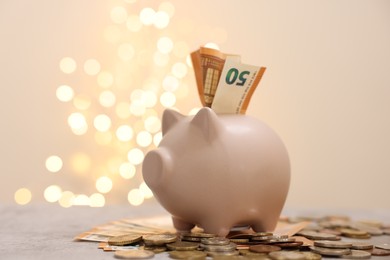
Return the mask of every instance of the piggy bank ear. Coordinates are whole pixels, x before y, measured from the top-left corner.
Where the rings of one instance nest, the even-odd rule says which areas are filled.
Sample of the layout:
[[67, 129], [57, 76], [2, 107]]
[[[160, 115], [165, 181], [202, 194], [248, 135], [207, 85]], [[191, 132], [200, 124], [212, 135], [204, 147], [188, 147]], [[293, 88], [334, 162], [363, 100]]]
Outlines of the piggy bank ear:
[[163, 136], [179, 121], [186, 116], [183, 115], [181, 114], [180, 113], [170, 109], [166, 109], [163, 114], [162, 119], [162, 132]]
[[191, 122], [192, 125], [199, 128], [202, 132], [204, 135], [205, 139], [210, 141], [214, 139], [223, 131], [223, 127], [218, 117], [214, 111], [210, 108], [206, 107], [203, 107], [194, 117]]

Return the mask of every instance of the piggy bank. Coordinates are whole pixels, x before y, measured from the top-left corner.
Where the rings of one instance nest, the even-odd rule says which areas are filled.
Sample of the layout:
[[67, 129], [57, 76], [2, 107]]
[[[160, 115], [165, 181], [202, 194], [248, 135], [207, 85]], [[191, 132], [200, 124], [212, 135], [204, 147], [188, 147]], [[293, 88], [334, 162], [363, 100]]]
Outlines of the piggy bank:
[[226, 236], [233, 227], [250, 226], [255, 232], [273, 231], [276, 225], [287, 196], [290, 180], [290, 165], [287, 151], [283, 143], [275, 132], [271, 128], [261, 121], [247, 115], [225, 114], [217, 115], [212, 109], [204, 107], [194, 116], [184, 116], [174, 110], [165, 110], [162, 119], [162, 129], [163, 137], [158, 148], [147, 153], [142, 166], [143, 178], [160, 204], [172, 215], [173, 225], [179, 231], [189, 231], [196, 225], [203, 228], [205, 232]]

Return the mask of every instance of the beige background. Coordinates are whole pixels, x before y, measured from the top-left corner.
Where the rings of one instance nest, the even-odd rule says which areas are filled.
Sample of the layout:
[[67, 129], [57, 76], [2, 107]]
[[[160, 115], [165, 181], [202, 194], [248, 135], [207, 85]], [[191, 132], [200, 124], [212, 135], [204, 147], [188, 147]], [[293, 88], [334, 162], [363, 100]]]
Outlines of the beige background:
[[[302, 208], [320, 207], [335, 208], [360, 208], [371, 209], [390, 208], [390, 115], [390, 1], [335, 0], [329, 1], [234, 1], [230, 0], [200, 1], [186, 1], [172, 0], [176, 10], [167, 31], [170, 37], [186, 41], [191, 51], [208, 42], [216, 42], [224, 52], [239, 53], [245, 63], [267, 66], [267, 71], [249, 106], [247, 114], [263, 119], [277, 131], [285, 142], [291, 156], [292, 179], [287, 206]], [[72, 108], [56, 99], [55, 92], [58, 86], [65, 83], [76, 85], [85, 84], [85, 75], [78, 73], [65, 77], [57, 65], [62, 57], [69, 56], [80, 62], [92, 57], [97, 58], [109, 68], [113, 66], [111, 47], [102, 39], [103, 28], [111, 23], [108, 12], [117, 4], [138, 10], [144, 6], [158, 7], [159, 1], [140, 1], [133, 6], [120, 1], [10, 0], [0, 2], [0, 116], [1, 120], [0, 137], [0, 174], [1, 178], [0, 203], [14, 203], [13, 197], [16, 190], [24, 186], [32, 191], [33, 202], [43, 201], [43, 189], [54, 183], [77, 193], [94, 193], [94, 179], [87, 176], [75, 176], [67, 168], [66, 158], [80, 150], [93, 154], [96, 159], [106, 154], [95, 149], [88, 136], [81, 137], [71, 134], [66, 119]], [[187, 97], [179, 99], [176, 106], [185, 113], [199, 104], [192, 72], [187, 77], [191, 86]], [[128, 203], [126, 198], [129, 187], [136, 185], [128, 181], [118, 182], [107, 196], [107, 203]], [[64, 158], [64, 170], [58, 174], [48, 174], [44, 164], [46, 158], [54, 153]], [[188, 25], [188, 32], [179, 30]]]

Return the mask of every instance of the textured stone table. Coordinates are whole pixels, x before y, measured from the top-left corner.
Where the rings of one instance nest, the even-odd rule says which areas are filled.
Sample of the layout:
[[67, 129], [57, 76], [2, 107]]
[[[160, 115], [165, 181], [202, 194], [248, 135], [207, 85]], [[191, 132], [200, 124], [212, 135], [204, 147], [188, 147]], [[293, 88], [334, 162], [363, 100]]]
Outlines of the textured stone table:
[[[102, 208], [74, 207], [66, 209], [60, 207], [56, 205], [42, 204], [36, 205], [20, 206], [14, 205], [0, 205], [0, 259], [97, 259], [115, 259], [112, 252], [107, 252], [97, 249], [97, 243], [87, 242], [74, 242], [73, 238], [77, 235], [97, 225], [103, 224], [110, 221], [125, 218], [132, 218], [149, 217], [163, 214], [167, 214], [160, 206], [153, 204], [137, 207], [132, 207], [128, 205], [118, 206], [110, 206]], [[290, 216], [311, 216], [315, 215], [320, 216], [327, 214], [344, 214], [350, 216], [353, 220], [366, 219], [373, 219], [383, 221], [390, 223], [390, 209], [374, 211], [320, 210], [294, 209], [296, 210], [285, 210], [284, 214]], [[390, 236], [382, 236], [378, 238], [374, 238], [375, 242], [390, 243]], [[162, 259], [167, 258], [166, 254], [159, 254], [153, 259]], [[373, 257], [370, 259], [390, 259], [390, 256], [386, 257]]]

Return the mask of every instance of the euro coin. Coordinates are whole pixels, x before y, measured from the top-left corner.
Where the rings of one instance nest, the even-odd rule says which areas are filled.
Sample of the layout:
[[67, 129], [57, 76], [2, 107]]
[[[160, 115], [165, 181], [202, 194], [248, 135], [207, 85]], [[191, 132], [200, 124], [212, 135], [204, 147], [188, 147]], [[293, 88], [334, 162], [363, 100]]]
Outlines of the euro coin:
[[132, 244], [138, 242], [142, 240], [142, 236], [136, 235], [120, 235], [122, 236], [118, 236], [110, 237], [108, 240], [108, 244], [111, 245], [120, 246]]
[[201, 243], [203, 244], [210, 245], [226, 245], [230, 243], [230, 240], [228, 238], [220, 237], [214, 237], [212, 238], [205, 238], [201, 239]]
[[199, 243], [194, 242], [182, 241], [177, 241], [172, 243], [166, 244], [167, 248], [171, 250], [182, 251], [196, 250], [198, 248], [199, 244]]
[[216, 237], [216, 235], [214, 234], [199, 232], [191, 232], [187, 233], [183, 233], [182, 236], [190, 237], [203, 238], [209, 238]]
[[282, 249], [281, 248], [277, 246], [269, 245], [253, 245], [255, 246], [250, 246], [249, 249], [250, 251], [260, 253], [269, 253], [274, 251], [278, 251]]
[[341, 239], [340, 237], [335, 235], [324, 233], [312, 231], [302, 231], [298, 233], [298, 234], [312, 240], [329, 240], [336, 241]]
[[366, 232], [361, 230], [357, 230], [348, 228], [344, 228], [340, 229], [340, 233], [341, 232], [343, 236], [354, 238], [370, 238], [370, 234]]
[[201, 244], [200, 247], [207, 251], [218, 252], [223, 252], [234, 251], [236, 248], [236, 244], [230, 242], [229, 244], [225, 245], [211, 245]]
[[199, 251], [193, 250], [195, 251], [170, 251], [169, 254], [170, 257], [176, 259], [190, 259], [195, 260], [206, 259], [207, 254], [205, 252]]
[[177, 236], [173, 234], [154, 234], [152, 235], [147, 235], [143, 238], [146, 245], [162, 245], [174, 242], [177, 240]]
[[390, 250], [388, 250], [380, 249], [375, 247], [372, 249], [367, 251], [369, 252], [374, 256], [389, 256], [390, 254]]
[[371, 254], [368, 252], [360, 250], [351, 250], [351, 253], [346, 255], [343, 255], [342, 258], [347, 259], [367, 259], [371, 258]]
[[352, 253], [350, 249], [343, 249], [327, 248], [315, 246], [311, 246], [310, 249], [312, 251], [321, 255], [326, 256], [340, 256], [348, 254]]
[[350, 248], [352, 247], [352, 243], [345, 242], [341, 241], [333, 241], [322, 240], [318, 241], [314, 241], [314, 246], [324, 247], [329, 248], [342, 248], [340, 249], [346, 248]]
[[231, 251], [222, 252], [216, 251], [209, 251], [208, 250], [207, 255], [211, 257], [216, 258], [220, 256], [230, 256], [228, 257], [234, 256], [238, 256], [239, 254], [240, 253], [236, 250]]
[[384, 244], [376, 244], [375, 247], [381, 249], [390, 250], [390, 244], [386, 243], [382, 243]]
[[359, 242], [352, 242], [352, 245], [351, 249], [362, 250], [368, 250], [373, 248], [373, 245], [369, 243]]
[[123, 259], [146, 259], [154, 257], [154, 253], [150, 251], [146, 250], [128, 250], [124, 251], [116, 251], [114, 255], [116, 258]]
[[306, 260], [306, 259], [305, 255], [300, 252], [294, 251], [274, 251], [276, 252], [271, 252], [269, 253], [269, 257], [274, 260]]

